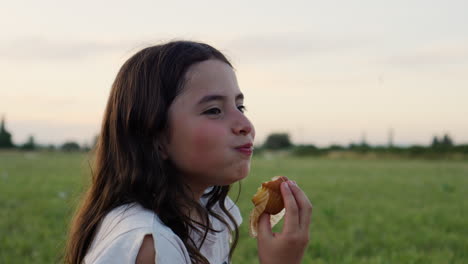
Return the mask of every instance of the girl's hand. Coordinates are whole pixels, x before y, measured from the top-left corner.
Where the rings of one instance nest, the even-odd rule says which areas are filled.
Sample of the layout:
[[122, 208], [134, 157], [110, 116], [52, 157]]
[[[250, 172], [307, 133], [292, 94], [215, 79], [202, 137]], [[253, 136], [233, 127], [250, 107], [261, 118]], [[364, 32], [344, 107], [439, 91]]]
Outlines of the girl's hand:
[[311, 220], [312, 206], [309, 200], [303, 191], [292, 181], [288, 181], [281, 184], [281, 191], [286, 210], [284, 223], [281, 233], [272, 233], [268, 214], [263, 214], [259, 219], [257, 240], [259, 260], [261, 264], [272, 264], [281, 263], [296, 264], [300, 263], [302, 259], [309, 241], [309, 227]]

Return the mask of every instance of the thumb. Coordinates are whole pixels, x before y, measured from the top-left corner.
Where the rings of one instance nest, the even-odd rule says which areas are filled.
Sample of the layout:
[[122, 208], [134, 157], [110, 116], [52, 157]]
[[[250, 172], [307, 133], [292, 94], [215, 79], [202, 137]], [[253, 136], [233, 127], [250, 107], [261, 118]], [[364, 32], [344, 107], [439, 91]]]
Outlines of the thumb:
[[273, 237], [273, 234], [271, 229], [270, 216], [270, 215], [265, 213], [261, 215], [258, 224], [258, 235], [257, 235], [259, 240], [267, 239], [268, 238]]

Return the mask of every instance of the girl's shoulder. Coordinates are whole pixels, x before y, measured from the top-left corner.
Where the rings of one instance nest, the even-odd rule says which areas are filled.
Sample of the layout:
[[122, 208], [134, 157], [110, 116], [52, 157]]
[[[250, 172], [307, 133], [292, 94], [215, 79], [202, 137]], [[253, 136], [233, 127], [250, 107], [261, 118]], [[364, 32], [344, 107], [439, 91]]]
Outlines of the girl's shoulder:
[[[154, 246], [156, 254], [156, 263], [190, 263], [190, 258], [187, 250], [185, 246], [178, 236], [167, 226], [160, 220], [156, 213], [143, 207], [137, 203], [129, 203], [115, 208], [108, 213], [98, 227], [96, 234], [85, 258], [85, 263], [135, 263], [136, 257], [143, 241], [144, 237], [149, 234], [153, 236]], [[207, 240], [212, 240], [213, 245], [206, 244], [201, 251], [213, 251], [213, 248], [219, 248], [219, 257], [223, 257], [229, 253], [229, 244], [230, 233], [221, 226], [216, 219], [211, 218], [216, 228], [225, 231], [214, 235], [210, 234]], [[239, 209], [233, 201], [227, 196], [225, 202], [225, 207], [235, 219], [238, 226], [242, 223], [242, 218]], [[219, 214], [224, 215], [218, 203], [212, 208]], [[209, 260], [214, 259], [218, 260], [218, 257], [206, 252], [206, 256]], [[230, 225], [232, 231], [234, 228], [231, 222], [227, 221]]]
[[128, 203], [113, 209], [107, 214], [100, 225], [98, 234], [97, 235], [97, 240], [102, 239], [113, 239], [119, 236], [135, 230], [142, 230], [154, 233], [173, 234], [172, 230], [163, 224], [159, 218], [154, 212], [143, 207], [137, 203]]
[[[130, 203], [115, 208], [107, 214], [99, 226], [96, 235], [90, 248], [85, 258], [85, 263], [115, 263], [116, 261], [120, 263], [135, 263], [136, 257], [143, 241], [144, 235], [152, 235], [153, 237], [156, 252], [165, 252], [164, 257], [169, 257], [171, 261], [179, 261], [176, 263], [185, 263], [188, 257], [184, 245], [171, 229], [163, 224], [154, 212], [144, 208], [140, 205], [136, 203]], [[156, 256], [160, 258], [164, 256]]]

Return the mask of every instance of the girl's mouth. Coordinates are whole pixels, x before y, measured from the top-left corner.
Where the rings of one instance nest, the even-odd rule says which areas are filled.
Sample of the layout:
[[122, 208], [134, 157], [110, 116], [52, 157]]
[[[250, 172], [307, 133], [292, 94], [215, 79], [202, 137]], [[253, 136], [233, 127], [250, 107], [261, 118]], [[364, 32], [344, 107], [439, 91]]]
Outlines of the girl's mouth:
[[253, 151], [253, 147], [245, 147], [241, 148], [236, 148], [236, 150], [244, 154], [249, 156], [252, 155]]

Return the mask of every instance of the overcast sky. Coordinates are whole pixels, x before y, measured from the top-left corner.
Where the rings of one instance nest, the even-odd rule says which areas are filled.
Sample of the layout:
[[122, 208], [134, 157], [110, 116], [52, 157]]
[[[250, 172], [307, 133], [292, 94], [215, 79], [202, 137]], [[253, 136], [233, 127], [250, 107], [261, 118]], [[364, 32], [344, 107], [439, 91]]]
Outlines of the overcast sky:
[[234, 64], [241, 89], [246, 97], [247, 114], [255, 125], [257, 132], [256, 143], [260, 144], [271, 132], [289, 132], [294, 143], [310, 143], [324, 146], [330, 144], [346, 144], [360, 141], [364, 136], [369, 144], [387, 144], [389, 130], [393, 128], [395, 144], [429, 144], [433, 136], [449, 133], [456, 143], [468, 143], [468, 1], [376, 1], [110, 1], [78, 1], [72, 2], [44, 0], [40, 1], [2, 1], [0, 12], [0, 115], [6, 115], [7, 129], [12, 133], [15, 144], [23, 143], [32, 134], [38, 143], [60, 144], [69, 139], [81, 143], [90, 142], [99, 129], [111, 84], [123, 62], [143, 47], [174, 39], [185, 39], [205, 42], [223, 51]]

